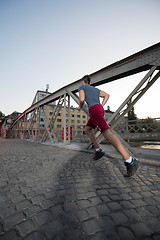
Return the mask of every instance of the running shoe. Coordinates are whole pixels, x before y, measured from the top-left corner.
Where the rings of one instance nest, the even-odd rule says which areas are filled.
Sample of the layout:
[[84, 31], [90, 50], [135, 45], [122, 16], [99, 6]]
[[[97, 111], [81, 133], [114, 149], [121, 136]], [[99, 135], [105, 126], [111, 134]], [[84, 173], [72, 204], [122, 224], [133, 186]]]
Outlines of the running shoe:
[[101, 148], [99, 151], [95, 151], [95, 156], [93, 158], [94, 160], [98, 160], [99, 159], [105, 154], [102, 150]]
[[127, 175], [126, 173], [125, 177], [130, 177], [134, 175], [138, 168], [140, 163], [138, 160], [132, 157], [132, 162], [130, 163], [125, 162], [125, 165], [127, 169]]

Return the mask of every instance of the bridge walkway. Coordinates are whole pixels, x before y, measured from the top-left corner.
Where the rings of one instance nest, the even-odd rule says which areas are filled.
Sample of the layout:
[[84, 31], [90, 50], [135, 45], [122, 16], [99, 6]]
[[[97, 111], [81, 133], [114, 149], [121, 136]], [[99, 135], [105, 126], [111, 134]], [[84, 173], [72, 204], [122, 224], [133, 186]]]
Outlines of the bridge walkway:
[[92, 155], [85, 152], [51, 146], [43, 144], [13, 139], [0, 139], [0, 240], [31, 240], [35, 239], [42, 240], [54, 240], [91, 239], [101, 240], [103, 239], [126, 240], [130, 239], [135, 240], [139, 239], [152, 240], [160, 239], [160, 172], [158, 166], [154, 166], [142, 164], [134, 177], [127, 179], [122, 176], [125, 170], [122, 161], [116, 158], [112, 158], [105, 156], [99, 161], [92, 161]]
[[[158, 149], [144, 148], [136, 147], [132, 147], [137, 157], [141, 162], [141, 163], [149, 165], [160, 166], [160, 148]], [[45, 144], [63, 148], [68, 149], [76, 150], [80, 151], [94, 154], [94, 149], [86, 149], [86, 144], [84, 143], [72, 143], [69, 145], [65, 145], [62, 143], [54, 144], [54, 145], [49, 142], [46, 142]], [[100, 144], [100, 146], [103, 150], [105, 152], [105, 156], [107, 157], [119, 159], [123, 160], [123, 158], [122, 157], [112, 145], [104, 144]]]

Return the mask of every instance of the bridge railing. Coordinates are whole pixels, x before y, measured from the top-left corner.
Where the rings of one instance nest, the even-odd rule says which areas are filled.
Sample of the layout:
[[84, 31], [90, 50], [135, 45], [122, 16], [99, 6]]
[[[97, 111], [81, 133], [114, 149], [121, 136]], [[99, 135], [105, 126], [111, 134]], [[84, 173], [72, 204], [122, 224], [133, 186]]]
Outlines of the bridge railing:
[[[160, 140], [160, 118], [153, 118], [141, 119], [129, 120], [125, 117], [121, 122], [120, 121], [114, 129], [114, 131], [117, 133], [124, 139], [128, 141], [135, 139], [140, 139], [145, 140], [153, 139]], [[36, 125], [33, 129], [26, 128], [26, 124], [22, 119], [21, 121], [21, 130], [19, 125], [15, 125], [14, 129], [8, 134], [9, 139], [10, 138], [15, 138], [26, 139], [36, 141], [41, 141], [44, 135], [45, 131], [45, 127], [42, 128], [42, 127], [38, 129]], [[83, 125], [76, 128], [71, 126], [70, 133], [71, 134], [70, 139], [71, 142], [81, 142], [85, 143], [89, 142], [89, 139], [85, 132], [84, 126]], [[64, 129], [54, 128], [53, 127], [52, 132], [53, 133], [56, 140], [56, 143], [65, 141], [64, 140]], [[46, 141], [50, 141], [49, 135], [48, 134], [45, 140]], [[68, 141], [68, 130], [67, 128], [66, 141]], [[32, 131], [32, 135], [31, 136], [31, 131]]]
[[140, 139], [160, 139], [160, 118], [149, 118], [145, 119], [139, 119], [127, 121], [129, 120], [125, 119], [117, 124], [115, 130], [122, 138], [127, 140]]

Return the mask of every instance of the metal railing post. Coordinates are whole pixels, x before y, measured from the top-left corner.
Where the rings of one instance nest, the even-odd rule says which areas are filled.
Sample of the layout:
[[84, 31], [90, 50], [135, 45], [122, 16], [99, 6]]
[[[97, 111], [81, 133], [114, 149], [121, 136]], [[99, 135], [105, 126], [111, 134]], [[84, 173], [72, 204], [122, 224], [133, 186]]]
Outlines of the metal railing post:
[[70, 113], [70, 97], [68, 94], [68, 144], [70, 144], [71, 137], [70, 134], [70, 130], [71, 126], [70, 122], [71, 118]]
[[64, 144], [66, 144], [66, 92], [64, 95]]

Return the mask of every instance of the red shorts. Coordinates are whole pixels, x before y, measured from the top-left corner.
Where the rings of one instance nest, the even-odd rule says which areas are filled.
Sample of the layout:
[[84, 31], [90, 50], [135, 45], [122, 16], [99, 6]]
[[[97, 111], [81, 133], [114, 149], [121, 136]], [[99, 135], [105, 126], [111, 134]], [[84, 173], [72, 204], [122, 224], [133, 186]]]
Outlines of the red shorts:
[[88, 121], [86, 126], [89, 126], [93, 128], [98, 128], [102, 133], [105, 130], [110, 128], [107, 123], [105, 119], [104, 118], [105, 113], [104, 108], [100, 105], [95, 105], [89, 109], [90, 119]]

